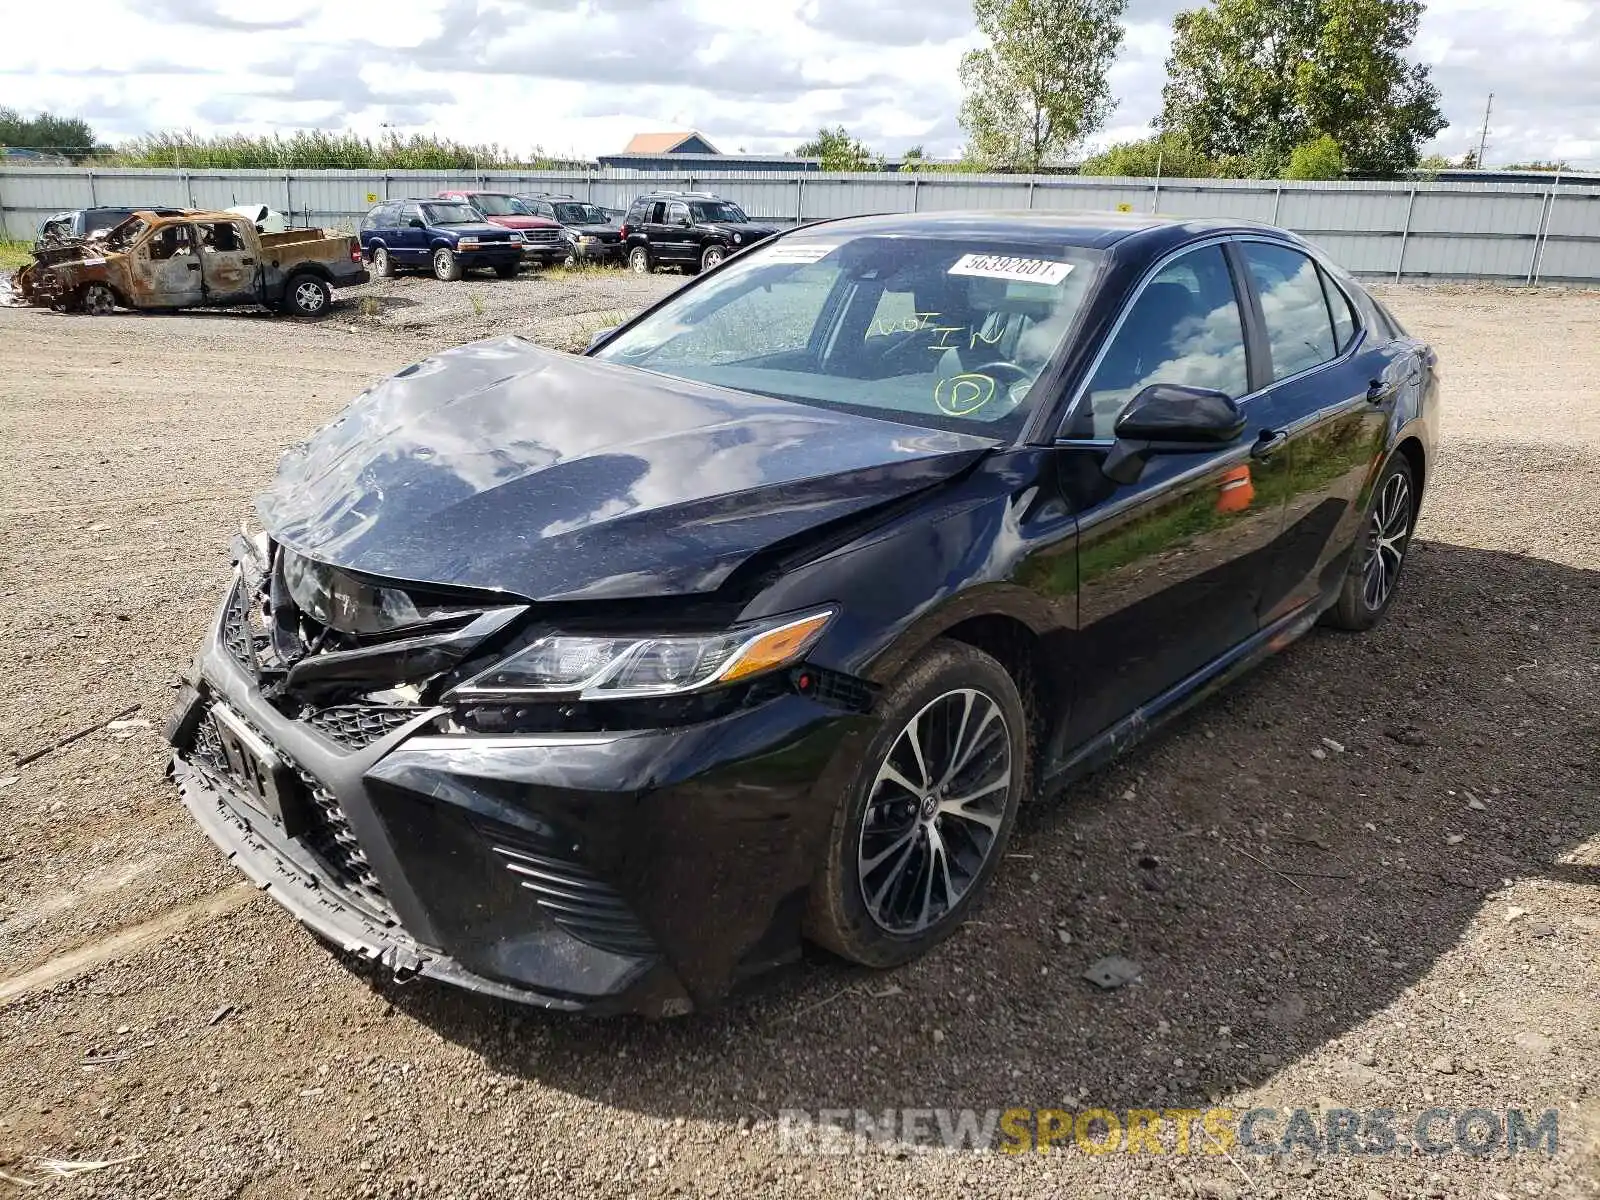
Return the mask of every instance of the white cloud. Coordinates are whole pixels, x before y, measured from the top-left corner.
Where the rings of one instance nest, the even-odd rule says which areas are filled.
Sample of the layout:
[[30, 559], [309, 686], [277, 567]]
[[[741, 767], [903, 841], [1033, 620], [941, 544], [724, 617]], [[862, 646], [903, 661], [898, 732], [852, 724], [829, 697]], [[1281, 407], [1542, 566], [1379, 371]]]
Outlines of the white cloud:
[[[619, 150], [634, 131], [697, 127], [725, 150], [784, 151], [823, 124], [843, 123], [875, 148], [892, 154], [921, 141], [936, 155], [958, 151], [959, 57], [975, 40], [969, 0], [766, 0], [760, 5], [718, 0], [73, 0], [71, 24], [83, 36], [63, 36], [59, 18], [37, 4], [13, 12], [0, 51], [0, 104], [85, 116], [103, 137], [117, 139], [160, 128], [260, 133], [307, 126], [347, 128], [373, 136], [386, 124], [466, 140], [589, 156]], [[1415, 54], [1432, 65], [1451, 125], [1435, 146], [1454, 155], [1475, 144], [1486, 93], [1496, 91], [1489, 161], [1557, 156], [1600, 165], [1600, 9], [1577, 0], [1435, 0], [1424, 17]], [[1126, 43], [1111, 80], [1121, 104], [1098, 143], [1144, 135], [1157, 107], [1176, 0], [1131, 0]]]

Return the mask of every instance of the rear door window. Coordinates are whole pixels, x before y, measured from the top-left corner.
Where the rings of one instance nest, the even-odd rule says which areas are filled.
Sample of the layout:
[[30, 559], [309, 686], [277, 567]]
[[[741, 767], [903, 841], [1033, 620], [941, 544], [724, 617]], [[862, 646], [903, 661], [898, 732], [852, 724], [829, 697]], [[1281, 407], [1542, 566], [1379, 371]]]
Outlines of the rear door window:
[[1327, 273], [1319, 268], [1319, 273], [1334, 326], [1336, 353], [1343, 353], [1353, 341], [1357, 330], [1357, 323], [1349, 299]]
[[1259, 299], [1272, 357], [1272, 377], [1275, 382], [1311, 369], [1337, 356], [1336, 339], [1333, 322], [1315, 263], [1305, 254], [1286, 246], [1256, 242], [1244, 242], [1239, 245]]

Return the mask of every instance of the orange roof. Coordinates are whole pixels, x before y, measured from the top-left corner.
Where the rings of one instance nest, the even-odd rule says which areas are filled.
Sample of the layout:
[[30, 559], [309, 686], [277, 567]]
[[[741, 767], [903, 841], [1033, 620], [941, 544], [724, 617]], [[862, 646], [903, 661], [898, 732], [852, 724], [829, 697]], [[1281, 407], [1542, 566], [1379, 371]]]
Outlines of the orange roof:
[[634, 135], [625, 148], [624, 153], [655, 154], [671, 153], [684, 141], [692, 137], [698, 137], [709, 146], [709, 140], [695, 131], [673, 132], [643, 133]]

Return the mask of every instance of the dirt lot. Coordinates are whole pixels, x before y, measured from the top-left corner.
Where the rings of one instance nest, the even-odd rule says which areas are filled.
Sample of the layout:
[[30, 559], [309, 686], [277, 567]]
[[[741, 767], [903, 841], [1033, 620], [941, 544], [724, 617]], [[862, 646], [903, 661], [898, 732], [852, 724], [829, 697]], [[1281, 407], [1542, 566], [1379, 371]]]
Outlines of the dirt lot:
[[[1455, 1197], [1600, 1196], [1600, 713], [1600, 294], [1389, 290], [1399, 317], [1435, 342], [1446, 372], [1446, 436], [1397, 610], [1366, 638], [1317, 632], [1111, 769], [1026, 814], [990, 901], [962, 933], [925, 961], [883, 977], [817, 958], [763, 982], [720, 1012], [667, 1023], [569, 1020], [422, 986], [369, 985], [239, 879], [188, 821], [164, 777], [159, 724], [223, 586], [226, 539], [284, 447], [369, 383], [434, 347], [513, 328], [563, 346], [678, 282], [616, 275], [446, 288], [413, 278], [376, 285], [317, 327], [246, 315], [86, 318], [0, 310], [0, 877], [0, 1193], [157, 1197], [683, 1195]], [[786, 1153], [775, 1120], [781, 1108], [1207, 1107], [1559, 1110], [1559, 1153], [1364, 1156], [919, 1154], [884, 1147], [842, 1157]], [[1089, 962], [1115, 952], [1143, 964], [1137, 984], [1101, 994], [1079, 977]], [[100, 730], [19, 768], [11, 760], [138, 704], [131, 726]], [[129, 1159], [43, 1187], [47, 1161]]]

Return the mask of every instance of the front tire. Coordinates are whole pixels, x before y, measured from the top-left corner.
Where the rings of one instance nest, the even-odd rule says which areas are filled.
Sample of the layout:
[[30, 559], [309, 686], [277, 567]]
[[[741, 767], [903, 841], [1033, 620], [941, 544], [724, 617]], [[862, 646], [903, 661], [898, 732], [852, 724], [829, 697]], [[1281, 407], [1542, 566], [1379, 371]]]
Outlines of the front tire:
[[116, 297], [111, 287], [103, 283], [91, 283], [84, 286], [77, 295], [72, 306], [73, 311], [99, 316], [111, 315], [116, 309]]
[[1374, 485], [1370, 507], [1351, 558], [1351, 563], [1337, 601], [1324, 617], [1324, 624], [1350, 631], [1365, 631], [1374, 627], [1386, 613], [1394, 597], [1409, 548], [1416, 512], [1415, 485], [1410, 464], [1403, 454], [1395, 452]]
[[702, 271], [710, 271], [721, 265], [727, 257], [727, 251], [725, 247], [713, 245], [707, 247], [701, 256], [700, 267]]
[[394, 266], [392, 258], [386, 248], [382, 246], [378, 246], [373, 249], [371, 256], [372, 273], [377, 277], [386, 279], [394, 277]]
[[326, 281], [308, 273], [292, 276], [285, 286], [283, 305], [284, 311], [300, 317], [316, 319], [326, 316], [332, 305], [332, 289]]
[[442, 247], [434, 251], [431, 261], [434, 277], [441, 281], [459, 281], [463, 274], [463, 269], [456, 254], [448, 248]]
[[876, 968], [896, 966], [922, 954], [958, 928], [1003, 858], [1020, 799], [1029, 787], [1028, 720], [1016, 682], [994, 658], [962, 642], [935, 641], [880, 700], [881, 723], [836, 810], [825, 856], [811, 889], [805, 932], [810, 939], [847, 959]]
[[634, 248], [630, 251], [628, 260], [630, 270], [637, 275], [646, 275], [652, 272], [653, 265], [647, 248], [640, 246]]

